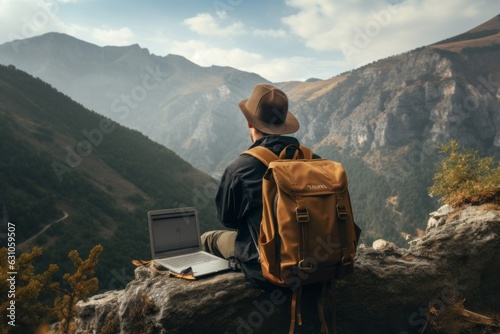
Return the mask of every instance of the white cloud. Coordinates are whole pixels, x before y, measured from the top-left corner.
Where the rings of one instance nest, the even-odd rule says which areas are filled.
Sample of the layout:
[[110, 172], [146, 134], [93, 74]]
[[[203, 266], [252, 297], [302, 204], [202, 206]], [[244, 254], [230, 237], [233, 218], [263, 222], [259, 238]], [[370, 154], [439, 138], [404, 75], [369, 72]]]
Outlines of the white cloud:
[[17, 39], [22, 39], [29, 38], [51, 31], [58, 31], [64, 26], [57, 17], [60, 9], [57, 2], [47, 2], [41, 1], [33, 2], [10, 0], [0, 0], [0, 22], [2, 22], [0, 30], [0, 43], [8, 42]]
[[93, 38], [98, 44], [105, 45], [123, 46], [133, 44], [135, 36], [131, 29], [127, 28], [128, 27], [124, 27], [119, 29], [99, 28], [93, 28], [91, 33]]
[[217, 12], [217, 18], [208, 13], [202, 13], [198, 14], [194, 17], [186, 19], [182, 22], [186, 25], [193, 31], [201, 35], [212, 36], [220, 36], [225, 37], [237, 35], [244, 33], [244, 25], [240, 22], [235, 22], [228, 25], [224, 27], [221, 26], [222, 21], [224, 21], [228, 16], [223, 12]]
[[429, 44], [454, 35], [459, 31], [463, 32], [473, 27], [466, 25], [476, 20], [480, 14], [485, 20], [494, 16], [500, 8], [498, 1], [490, 0], [478, 0], [473, 3], [467, 0], [403, 0], [399, 5], [391, 5], [384, 1], [339, 1], [334, 3], [330, 0], [287, 0], [286, 5], [297, 9], [298, 13], [283, 18], [282, 22], [287, 25], [292, 33], [302, 38], [308, 48], [318, 51], [341, 51], [345, 59], [349, 61], [353, 67]]
[[[337, 7], [343, 4], [332, 5], [331, 1], [325, 0], [287, 0], [286, 5], [299, 9], [298, 13], [287, 17], [282, 18], [282, 22], [289, 26], [292, 32], [306, 40], [308, 45], [312, 41], [317, 34], [321, 34], [332, 29], [336, 22], [332, 20], [341, 14]], [[309, 45], [313, 48], [313, 45]]]
[[186, 42], [175, 41], [170, 49], [171, 53], [182, 55], [195, 63], [202, 66], [209, 66], [214, 65], [234, 67], [238, 69], [242, 69], [249, 64], [262, 61], [262, 56], [256, 53], [246, 51], [239, 48], [225, 49], [213, 46], [207, 42], [195, 40], [190, 40]]
[[287, 35], [286, 31], [283, 29], [277, 29], [279, 30], [271, 29], [265, 30], [259, 29], [255, 29], [251, 32], [253, 36], [260, 37], [266, 37], [279, 38], [286, 37]]
[[256, 37], [262, 37], [281, 38], [286, 36], [287, 34], [284, 29], [263, 29], [246, 27], [242, 22], [238, 21], [228, 23], [225, 26], [224, 23], [230, 19], [226, 12], [216, 12], [215, 16], [208, 13], [200, 13], [193, 17], [184, 20], [183, 23], [188, 26], [190, 30], [195, 32], [200, 35], [207, 36], [213, 36], [226, 37], [244, 35], [252, 35]]
[[284, 57], [274, 58], [253, 64], [249, 64], [245, 69], [247, 71], [258, 73], [265, 78], [273, 82], [278, 82], [294, 80], [302, 81], [314, 77], [322, 79], [326, 79], [333, 76], [329, 74], [337, 64], [332, 60], [323, 61], [310, 57], [297, 57]]
[[172, 44], [171, 51], [172, 53], [184, 56], [193, 62], [201, 66], [209, 66], [213, 65], [228, 66], [244, 71], [257, 73], [266, 79], [275, 82], [291, 80], [305, 80], [311, 77], [316, 77], [325, 79], [331, 75], [325, 77], [325, 73], [331, 73], [332, 69], [339, 64], [333, 60], [323, 61], [314, 58], [302, 57], [278, 57], [270, 59], [265, 58], [262, 54], [246, 51], [239, 48], [226, 49], [213, 46], [206, 42], [197, 40], [192, 40], [185, 42], [177, 41]]
[[65, 4], [72, 3], [76, 3], [86, 1], [84, 0], [57, 0], [57, 2]]
[[45, 1], [30, 1], [0, 0], [0, 21], [2, 25], [0, 29], [0, 43], [7, 42], [17, 39], [26, 39], [46, 33], [55, 31], [67, 34], [86, 41], [102, 45], [127, 45], [133, 43], [134, 34], [129, 28], [125, 27], [117, 29], [103, 28], [92, 28], [71, 24], [67, 24], [59, 19], [60, 8], [60, 4], [67, 3], [71, 0]]

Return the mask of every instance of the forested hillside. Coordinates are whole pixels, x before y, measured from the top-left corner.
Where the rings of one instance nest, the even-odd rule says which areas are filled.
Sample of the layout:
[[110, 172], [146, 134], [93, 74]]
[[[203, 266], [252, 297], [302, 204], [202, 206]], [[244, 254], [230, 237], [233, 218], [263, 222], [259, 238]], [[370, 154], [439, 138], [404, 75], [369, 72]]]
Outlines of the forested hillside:
[[[38, 265], [44, 266], [48, 263], [58, 263], [63, 273], [68, 262], [67, 253], [74, 248], [85, 254], [96, 244], [101, 243], [105, 248], [98, 269], [102, 289], [117, 288], [116, 284], [124, 284], [132, 273], [131, 259], [137, 258], [146, 259], [150, 258], [146, 211], [166, 207], [195, 206], [200, 212], [202, 230], [220, 227], [214, 215], [213, 196], [215, 181], [207, 175], [195, 169], [169, 149], [152, 141], [140, 133], [121, 126], [98, 114], [88, 110], [43, 82], [13, 67], [0, 66], [0, 173], [0, 213], [4, 224], [8, 221], [16, 225], [16, 245], [19, 252], [35, 245], [44, 247], [44, 253]], [[30, 238], [49, 225], [51, 227], [34, 238]]]

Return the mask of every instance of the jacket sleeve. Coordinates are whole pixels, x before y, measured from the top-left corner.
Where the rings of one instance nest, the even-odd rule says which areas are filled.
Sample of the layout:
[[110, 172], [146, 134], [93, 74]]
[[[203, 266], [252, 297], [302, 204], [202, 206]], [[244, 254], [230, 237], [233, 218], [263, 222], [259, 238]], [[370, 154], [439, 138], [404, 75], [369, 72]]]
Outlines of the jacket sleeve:
[[215, 200], [218, 219], [226, 228], [237, 229], [240, 218], [241, 220], [242, 211], [244, 206], [245, 196], [244, 185], [239, 176], [230, 169], [226, 169], [221, 179]]

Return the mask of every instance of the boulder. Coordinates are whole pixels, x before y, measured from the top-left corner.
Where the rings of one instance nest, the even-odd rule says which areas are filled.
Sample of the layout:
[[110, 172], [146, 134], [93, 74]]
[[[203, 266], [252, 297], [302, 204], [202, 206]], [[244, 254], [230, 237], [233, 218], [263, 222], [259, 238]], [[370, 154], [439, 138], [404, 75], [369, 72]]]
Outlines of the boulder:
[[[377, 249], [360, 245], [355, 265], [355, 273], [335, 285], [337, 327], [340, 333], [395, 333], [399, 334], [429, 332], [430, 324], [442, 315], [448, 307], [463, 303], [466, 308], [473, 311], [491, 311], [500, 305], [500, 211], [485, 207], [468, 207], [461, 211], [442, 209], [436, 216], [445, 221], [429, 229], [424, 237], [410, 241], [408, 248], [400, 248], [389, 242], [378, 244]], [[242, 273], [230, 272], [192, 281], [172, 277], [165, 271], [158, 271], [146, 265], [135, 269], [135, 277], [124, 290], [106, 292], [78, 304], [80, 311], [76, 320], [77, 333], [284, 333], [288, 331], [290, 316], [290, 294], [277, 289], [268, 293], [255, 288], [245, 280]], [[320, 325], [317, 314], [316, 291], [305, 291], [301, 304], [303, 325], [296, 327], [296, 333], [320, 333]], [[327, 319], [331, 321], [331, 299], [327, 298]]]

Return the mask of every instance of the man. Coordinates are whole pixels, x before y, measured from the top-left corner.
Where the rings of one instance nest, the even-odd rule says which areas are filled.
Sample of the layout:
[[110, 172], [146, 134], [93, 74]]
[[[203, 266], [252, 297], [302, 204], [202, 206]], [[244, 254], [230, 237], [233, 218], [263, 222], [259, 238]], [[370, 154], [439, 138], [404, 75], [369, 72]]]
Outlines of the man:
[[[240, 265], [248, 280], [265, 289], [273, 287], [262, 275], [258, 259], [259, 255], [255, 245], [259, 236], [262, 213], [262, 179], [267, 167], [251, 155], [241, 155], [226, 167], [221, 179], [215, 201], [219, 220], [226, 227], [235, 231], [221, 230], [207, 232], [201, 237], [204, 250], [225, 258], [236, 257], [239, 261]], [[292, 113], [288, 111], [288, 99], [285, 93], [272, 85], [260, 84], [255, 86], [250, 98], [240, 101], [239, 106], [247, 121], [251, 139], [254, 146], [263, 146], [270, 149], [278, 155], [287, 146], [291, 144], [299, 145], [298, 140], [292, 137], [282, 135], [296, 132], [299, 128], [299, 122]], [[286, 153], [288, 158], [293, 157], [293, 148]]]

